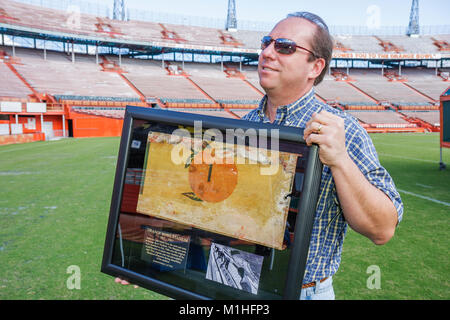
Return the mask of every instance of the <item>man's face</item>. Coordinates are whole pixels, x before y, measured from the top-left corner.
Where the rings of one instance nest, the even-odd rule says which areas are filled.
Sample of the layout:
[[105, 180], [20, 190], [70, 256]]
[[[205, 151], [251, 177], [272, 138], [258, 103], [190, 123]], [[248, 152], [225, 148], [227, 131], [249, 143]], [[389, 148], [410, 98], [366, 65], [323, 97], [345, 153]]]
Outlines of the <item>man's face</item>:
[[[265, 90], [268, 95], [274, 94], [279, 96], [280, 94], [287, 100], [294, 101], [309, 90], [314, 62], [307, 62], [310, 55], [307, 51], [298, 48], [293, 54], [289, 55], [279, 53], [275, 51], [274, 41], [262, 51], [259, 57], [258, 72], [260, 80], [260, 84]], [[293, 17], [280, 21], [269, 34], [273, 39], [282, 38], [293, 40], [296, 44], [305, 48], [311, 51], [311, 40], [316, 26], [307, 20]]]

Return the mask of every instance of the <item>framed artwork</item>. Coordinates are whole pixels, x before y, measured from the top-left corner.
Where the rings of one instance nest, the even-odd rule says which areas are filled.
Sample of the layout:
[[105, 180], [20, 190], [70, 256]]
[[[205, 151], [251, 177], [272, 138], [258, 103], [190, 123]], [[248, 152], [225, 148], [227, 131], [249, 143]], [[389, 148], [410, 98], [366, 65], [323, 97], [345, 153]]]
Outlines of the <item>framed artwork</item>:
[[196, 299], [298, 299], [305, 268], [323, 166], [318, 160], [318, 146], [308, 147], [303, 139], [303, 129], [157, 109], [127, 106], [125, 115], [106, 236], [101, 272], [127, 279], [131, 282], [173, 298]]

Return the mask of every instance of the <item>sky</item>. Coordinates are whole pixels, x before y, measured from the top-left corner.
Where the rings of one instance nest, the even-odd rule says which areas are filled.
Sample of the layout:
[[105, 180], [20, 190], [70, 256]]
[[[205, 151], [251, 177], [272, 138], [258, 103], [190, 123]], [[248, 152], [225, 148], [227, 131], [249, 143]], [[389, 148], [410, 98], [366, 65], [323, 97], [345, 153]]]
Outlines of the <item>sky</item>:
[[[236, 0], [236, 15], [238, 20], [274, 23], [285, 17], [288, 13], [298, 11], [309, 11], [317, 14], [323, 18], [329, 26], [346, 26], [350, 25], [374, 27], [381, 26], [408, 26], [412, 0], [286, 0]], [[125, 0], [125, 7], [155, 12], [222, 19], [226, 19], [228, 0]], [[419, 0], [419, 25], [450, 25], [450, 0]], [[112, 10], [114, 0], [91, 0], [91, 1], [110, 6]]]

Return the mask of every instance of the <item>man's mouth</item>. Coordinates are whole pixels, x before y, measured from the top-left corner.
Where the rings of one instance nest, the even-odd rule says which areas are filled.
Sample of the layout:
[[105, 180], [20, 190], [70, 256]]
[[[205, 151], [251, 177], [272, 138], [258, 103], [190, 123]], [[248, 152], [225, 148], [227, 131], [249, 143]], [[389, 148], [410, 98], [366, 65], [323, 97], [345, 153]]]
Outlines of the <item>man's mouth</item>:
[[262, 66], [262, 68], [261, 69], [265, 71], [277, 71], [277, 70], [268, 66]]

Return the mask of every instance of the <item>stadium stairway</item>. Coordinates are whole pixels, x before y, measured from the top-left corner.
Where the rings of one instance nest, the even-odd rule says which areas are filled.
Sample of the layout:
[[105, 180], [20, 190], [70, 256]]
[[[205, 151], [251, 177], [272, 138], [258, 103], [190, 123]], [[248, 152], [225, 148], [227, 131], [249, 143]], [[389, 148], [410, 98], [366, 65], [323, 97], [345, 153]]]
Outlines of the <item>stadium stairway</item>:
[[251, 87], [251, 88], [262, 96], [264, 96], [264, 93], [262, 92], [257, 88], [250, 82], [246, 79], [242, 79], [245, 83]]
[[376, 99], [372, 96], [351, 82], [347, 81], [346, 82], [346, 83], [364, 95], [377, 104], [381, 103], [380, 102], [380, 101]]
[[426, 99], [430, 100], [431, 103], [435, 103], [438, 102], [438, 101], [434, 99], [422, 92], [415, 88], [411, 85], [405, 82], [402, 82], [403, 86], [404, 85], [413, 91], [421, 96], [425, 97]]
[[411, 114], [413, 113], [399, 113], [403, 115], [405, 120], [409, 122], [417, 125], [418, 127], [423, 128], [428, 132], [439, 132], [440, 130], [440, 126], [436, 125], [438, 123], [432, 124], [428, 122], [423, 119], [421, 119], [416, 115]]
[[250, 82], [247, 79], [246, 75], [239, 70], [238, 70], [236, 66], [233, 66], [228, 64], [224, 64], [224, 72], [228, 78], [236, 78], [240, 79], [251, 88], [260, 95], [262, 96], [260, 97], [264, 96], [264, 93], [262, 92], [257, 88]]
[[39, 94], [30, 84], [18, 71], [13, 65], [13, 64], [19, 63], [17, 59], [17, 57], [14, 61], [14, 62], [12, 62], [8, 59], [7, 59], [3, 61], [4, 63], [12, 72], [27, 88], [31, 90], [34, 96], [38, 97], [40, 95]]
[[214, 107], [220, 107], [220, 103], [218, 102], [213, 98], [204, 90], [193, 80], [188, 76], [186, 76], [186, 79], [199, 91], [208, 99], [211, 101], [212, 101]]
[[[62, 112], [64, 109], [63, 105], [58, 102], [53, 95], [45, 92], [38, 92], [13, 65], [21, 64], [20, 58], [16, 57], [10, 57], [4, 50], [0, 50], [0, 56], [4, 64], [15, 76], [23, 85], [31, 91], [31, 93], [27, 95], [26, 101], [31, 102], [43, 102], [47, 104], [47, 110], [53, 112]], [[23, 111], [26, 110], [22, 107]]]
[[172, 30], [169, 30], [167, 26], [161, 23], [158, 23], [158, 25], [162, 28], [161, 35], [162, 33], [162, 38], [166, 40], [171, 40], [176, 42], [177, 43], [182, 43], [187, 42], [187, 40], [183, 38], [176, 32]]
[[[139, 97], [143, 105], [144, 106], [148, 107], [152, 107], [152, 105], [151, 104], [147, 102], [147, 99], [143, 93], [127, 78], [124, 74], [126, 71], [119, 66], [117, 64], [115, 61], [110, 61], [103, 55], [99, 57], [102, 59], [102, 63], [100, 63], [101, 67], [103, 68], [102, 71], [109, 72], [114, 72], [118, 74], [120, 78], [124, 80], [124, 81]], [[158, 99], [156, 99], [156, 103], [161, 107], [165, 107], [163, 103]]]

